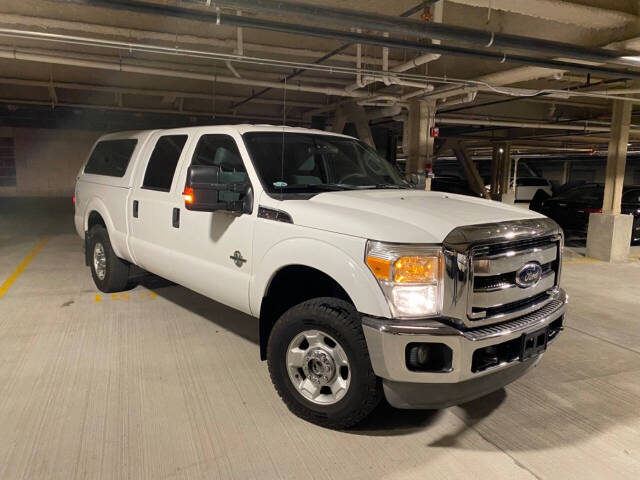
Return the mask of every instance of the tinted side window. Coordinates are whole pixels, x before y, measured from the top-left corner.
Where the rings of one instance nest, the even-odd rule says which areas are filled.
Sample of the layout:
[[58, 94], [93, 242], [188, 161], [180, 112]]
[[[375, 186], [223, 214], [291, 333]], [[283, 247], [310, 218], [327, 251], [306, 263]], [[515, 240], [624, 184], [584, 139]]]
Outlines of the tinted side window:
[[202, 136], [198, 142], [192, 160], [192, 165], [215, 165], [220, 167], [223, 181], [228, 182], [234, 182], [243, 181], [247, 179], [246, 169], [235, 141], [232, 137], [222, 134], [208, 134]]
[[168, 135], [159, 138], [152, 153], [147, 166], [142, 187], [155, 190], [164, 191], [169, 191], [178, 161], [187, 139], [187, 135]]
[[104, 175], [116, 177], [123, 177], [126, 171], [134, 149], [137, 143], [137, 139], [122, 139], [120, 140], [107, 140], [97, 143], [84, 169], [84, 173], [91, 174]]
[[517, 185], [522, 186], [548, 186], [548, 185], [547, 181], [543, 179], [529, 178], [522, 178], [517, 180]]
[[591, 186], [589, 187], [577, 187], [562, 193], [556, 197], [558, 200], [562, 200], [584, 202], [602, 202], [603, 198], [604, 188], [600, 186]]
[[[199, 138], [192, 160], [192, 165], [215, 165], [219, 167], [221, 172], [220, 181], [226, 184], [247, 182], [248, 178], [245, 166], [235, 141], [232, 137], [222, 134], [207, 134]], [[221, 191], [219, 194], [222, 201], [235, 201], [240, 199], [239, 193]]]
[[631, 190], [624, 193], [622, 197], [622, 202], [627, 203], [629, 203], [640, 204], [640, 189], [635, 189], [637, 190]]

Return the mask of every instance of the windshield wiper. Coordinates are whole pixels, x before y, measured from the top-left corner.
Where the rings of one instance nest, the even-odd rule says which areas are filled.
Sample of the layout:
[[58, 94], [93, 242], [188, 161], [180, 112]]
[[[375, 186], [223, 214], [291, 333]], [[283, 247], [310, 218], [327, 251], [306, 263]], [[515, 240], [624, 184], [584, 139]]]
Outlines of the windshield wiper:
[[353, 190], [355, 187], [347, 185], [337, 184], [325, 184], [322, 183], [318, 184], [296, 184], [281, 186], [274, 186], [275, 189], [279, 191], [303, 190], [314, 191], [322, 190], [329, 191], [336, 191]]
[[376, 184], [375, 187], [377, 189], [383, 189], [387, 188], [392, 189], [406, 189], [410, 187], [396, 184], [381, 183], [383, 184]]
[[352, 188], [359, 189], [407, 189], [410, 187], [396, 184], [383, 183], [379, 183], [381, 184], [358, 186], [356, 186]]

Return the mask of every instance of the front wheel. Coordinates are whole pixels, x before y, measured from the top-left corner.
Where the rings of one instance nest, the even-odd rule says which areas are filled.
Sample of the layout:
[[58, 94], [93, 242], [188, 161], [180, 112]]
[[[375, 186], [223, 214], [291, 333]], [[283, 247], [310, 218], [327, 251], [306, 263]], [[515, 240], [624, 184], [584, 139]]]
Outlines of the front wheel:
[[268, 366], [272, 381], [278, 393], [291, 411], [298, 416], [313, 423], [330, 428], [347, 428], [361, 421], [377, 406], [382, 396], [381, 383], [372, 370], [360, 318], [353, 306], [344, 301], [333, 298], [319, 298], [304, 302], [291, 308], [276, 322], [269, 338], [267, 353]]

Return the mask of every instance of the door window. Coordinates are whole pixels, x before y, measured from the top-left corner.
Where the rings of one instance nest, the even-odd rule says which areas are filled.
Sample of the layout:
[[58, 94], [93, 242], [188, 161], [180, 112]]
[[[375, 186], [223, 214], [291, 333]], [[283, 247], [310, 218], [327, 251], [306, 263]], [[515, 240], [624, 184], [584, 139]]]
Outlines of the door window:
[[[248, 178], [245, 166], [236, 143], [234, 139], [228, 135], [220, 134], [207, 134], [199, 138], [192, 160], [191, 165], [214, 165], [220, 167], [220, 182], [226, 184], [247, 182]], [[220, 196], [221, 200], [226, 201], [232, 201], [239, 200], [240, 193], [221, 191]]]
[[170, 189], [177, 164], [187, 139], [187, 135], [167, 135], [159, 138], [155, 146], [148, 163], [143, 182], [142, 188], [168, 192]]

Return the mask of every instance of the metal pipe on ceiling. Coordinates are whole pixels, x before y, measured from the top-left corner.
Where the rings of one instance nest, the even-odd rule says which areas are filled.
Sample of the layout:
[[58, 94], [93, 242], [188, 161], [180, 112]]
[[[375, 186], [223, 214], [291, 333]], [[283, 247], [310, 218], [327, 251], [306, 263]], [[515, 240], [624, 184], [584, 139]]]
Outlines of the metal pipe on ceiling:
[[[430, 52], [463, 57], [469, 57], [504, 63], [504, 62], [585, 73], [597, 72], [603, 75], [621, 77], [640, 78], [640, 72], [626, 69], [616, 69], [599, 66], [577, 64], [567, 61], [542, 59], [531, 57], [478, 50], [460, 47], [437, 45], [425, 45], [419, 42], [324, 28], [307, 25], [295, 24], [274, 21], [207, 11], [133, 1], [111, 0], [55, 0], [59, 2], [74, 3], [139, 13], [174, 17], [198, 21], [209, 21], [218, 24], [251, 28], [334, 40], [393, 48], [408, 49], [426, 53]], [[393, 23], [389, 19], [404, 21], [410, 20], [393, 17], [380, 16], [390, 23], [380, 24], [382, 30], [392, 31]], [[531, 42], [530, 51], [536, 51], [535, 45], [545, 41], [523, 37], [517, 37]], [[585, 47], [572, 45], [564, 46], [579, 51]], [[596, 55], [588, 58], [591, 61], [605, 61]], [[237, 2], [244, 4], [235, 6], [248, 9], [243, 2]], [[432, 27], [443, 24], [428, 24]], [[614, 54], [617, 59], [620, 52]], [[609, 55], [608, 61], [612, 61]], [[363, 15], [362, 11], [357, 14]]]
[[560, 42], [509, 34], [499, 33], [464, 27], [420, 21], [415, 19], [401, 18], [370, 12], [283, 0], [218, 0], [215, 5], [234, 7], [272, 15], [302, 17], [316, 22], [381, 31], [424, 38], [461, 42], [476, 45], [481, 45], [495, 50], [503, 48], [533, 52], [544, 55], [551, 55], [596, 62], [623, 62], [622, 56], [634, 55], [634, 53], [608, 50], [574, 45]]
[[[218, 93], [217, 94], [176, 90], [122, 87], [113, 85], [102, 85], [71, 82], [55, 81], [33, 80], [5, 77], [0, 77], [0, 85], [15, 85], [31, 87], [47, 88], [50, 87], [62, 89], [99, 92], [107, 92], [122, 95], [134, 95], [164, 97], [174, 97], [180, 99], [216, 100], [234, 102], [239, 101], [241, 97]], [[315, 108], [323, 104], [318, 103], [287, 100], [287, 105], [292, 107]], [[260, 103], [268, 105], [282, 105], [282, 99], [263, 98], [256, 99], [256, 103]]]
[[265, 81], [256, 79], [238, 78], [231, 76], [181, 71], [163, 68], [158, 68], [141, 66], [119, 62], [111, 62], [94, 59], [75, 58], [56, 55], [41, 54], [26, 52], [19, 49], [0, 49], [0, 58], [31, 61], [67, 65], [127, 72], [183, 78], [240, 85], [277, 88], [287, 90], [357, 98], [362, 98], [370, 96], [367, 92], [348, 92], [343, 89], [328, 87], [317, 87], [295, 84], [288, 84], [272, 81]]
[[[442, 125], [466, 125], [489, 126], [493, 126], [509, 128], [528, 128], [537, 129], [560, 130], [591, 132], [610, 132], [610, 126], [577, 125], [573, 124], [558, 124], [539, 122], [530, 122], [510, 121], [483, 119], [476, 119], [440, 116], [436, 116], [435, 122]], [[630, 129], [631, 131], [640, 132], [640, 129]]]
[[[230, 118], [238, 120], [258, 120], [276, 122], [281, 122], [281, 117], [255, 114], [242, 114], [218, 112], [214, 111], [190, 110], [182, 110], [155, 108], [149, 108], [129, 106], [123, 106], [68, 102], [61, 102], [56, 104], [56, 107], [83, 108], [99, 110], [120, 111], [143, 113], [164, 114], [188, 116], [198, 116], [211, 118], [211, 115], [224, 118]], [[4, 98], [0, 98], [0, 104], [19, 105], [34, 105], [50, 107], [52, 102], [47, 101]], [[299, 118], [288, 118], [288, 120], [296, 124], [306, 124], [311, 123]]]

